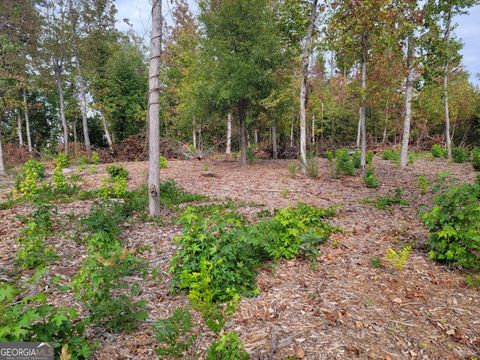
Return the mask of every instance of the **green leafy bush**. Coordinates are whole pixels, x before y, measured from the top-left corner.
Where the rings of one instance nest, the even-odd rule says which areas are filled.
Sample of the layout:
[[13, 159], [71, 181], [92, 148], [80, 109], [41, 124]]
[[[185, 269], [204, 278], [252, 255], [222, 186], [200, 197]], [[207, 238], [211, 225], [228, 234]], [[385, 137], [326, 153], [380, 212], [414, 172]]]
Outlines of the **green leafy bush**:
[[207, 360], [249, 360], [249, 355], [245, 350], [244, 346], [238, 338], [237, 334], [233, 332], [228, 332], [219, 339], [211, 344], [207, 354]]
[[447, 151], [442, 145], [438, 144], [434, 144], [431, 149], [431, 152], [434, 158], [446, 158], [447, 156]]
[[160, 196], [160, 200], [162, 204], [168, 208], [169, 207], [183, 203], [199, 201], [207, 199], [205, 195], [193, 194], [187, 192], [183, 189], [172, 179], [168, 179], [161, 183], [159, 188]]
[[430, 184], [425, 176], [422, 175], [418, 177], [417, 183], [421, 194], [426, 194], [430, 186]]
[[354, 166], [356, 169], [360, 169], [361, 167], [361, 152], [358, 150], [357, 150], [353, 153], [352, 158], [352, 162]]
[[156, 353], [160, 356], [171, 356], [181, 358], [193, 343], [196, 337], [191, 331], [192, 327], [190, 312], [186, 309], [181, 308], [177, 308], [171, 317], [157, 321], [153, 326], [156, 339], [160, 346], [155, 349]]
[[411, 246], [405, 246], [399, 251], [394, 250], [396, 249], [389, 248], [386, 250], [385, 259], [388, 262], [399, 271], [402, 271], [407, 262], [411, 252]]
[[67, 154], [63, 153], [61, 153], [60, 152], [54, 161], [55, 166], [61, 169], [65, 168], [69, 166], [69, 160]]
[[409, 204], [407, 200], [403, 199], [403, 192], [400, 188], [396, 188], [395, 190], [394, 188], [393, 194], [383, 197], [379, 197], [373, 200], [374, 201], [369, 201], [367, 202], [372, 204], [379, 209], [385, 210], [394, 205], [407, 205]]
[[480, 147], [477, 147], [473, 149], [471, 155], [472, 166], [473, 166], [475, 170], [480, 171]]
[[365, 185], [369, 188], [378, 188], [380, 184], [379, 180], [378, 179], [375, 174], [374, 168], [372, 167], [371, 167], [367, 169], [364, 179]]
[[326, 151], [325, 152], [325, 157], [329, 162], [333, 162], [335, 156], [334, 155], [333, 151], [329, 150], [328, 150]]
[[453, 148], [452, 149], [452, 158], [455, 163], [463, 163], [467, 161], [469, 157], [468, 149], [460, 147], [455, 147]]
[[367, 150], [366, 155], [366, 163], [367, 165], [371, 165], [373, 161], [374, 156], [374, 152], [370, 150]]
[[423, 214], [422, 219], [430, 232], [430, 238], [428, 243], [429, 251], [429, 258], [436, 260], [446, 262], [450, 264], [467, 268], [480, 269], [480, 257], [478, 253], [480, 250], [480, 206], [479, 202], [480, 196], [480, 186], [477, 184], [461, 184], [463, 185], [453, 186], [442, 192], [435, 198], [433, 207], [430, 211]]
[[168, 162], [166, 158], [164, 156], [160, 155], [160, 159], [159, 161], [160, 165], [160, 169], [166, 169], [168, 166]]
[[99, 155], [98, 152], [94, 151], [95, 152], [92, 152], [90, 160], [90, 163], [94, 165], [98, 165], [99, 164], [101, 160]]
[[335, 153], [335, 165], [337, 177], [339, 175], [354, 176], [355, 174], [355, 168], [351, 158], [349, 154], [348, 149], [344, 148], [342, 149], [338, 149]]
[[386, 149], [382, 154], [382, 159], [391, 161], [398, 162], [400, 161], [400, 152], [393, 149]]
[[45, 177], [45, 165], [42, 163], [32, 159], [29, 159], [20, 170], [16, 178], [15, 184], [15, 188], [20, 194], [22, 196], [27, 199], [31, 199], [37, 195], [40, 190], [39, 183], [40, 180]]
[[109, 175], [111, 179], [119, 178], [123, 179], [127, 179], [129, 174], [127, 170], [125, 168], [118, 166], [113, 165], [109, 165], [106, 167], [106, 171], [108, 175]]
[[314, 179], [318, 177], [318, 161], [316, 157], [312, 155], [307, 158], [307, 162], [306, 166], [307, 176]]

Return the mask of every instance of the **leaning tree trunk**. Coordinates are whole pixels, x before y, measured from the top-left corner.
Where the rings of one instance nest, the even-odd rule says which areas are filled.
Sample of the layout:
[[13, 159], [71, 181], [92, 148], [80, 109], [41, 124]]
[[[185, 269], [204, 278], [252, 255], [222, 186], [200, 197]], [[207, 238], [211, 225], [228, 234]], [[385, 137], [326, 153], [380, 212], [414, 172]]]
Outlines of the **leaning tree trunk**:
[[367, 146], [366, 141], [366, 120], [365, 116], [366, 104], [366, 73], [367, 51], [367, 37], [366, 33], [362, 33], [362, 48], [361, 71], [361, 89], [362, 93], [361, 98], [360, 117], [361, 131], [361, 173], [363, 177], [366, 175], [366, 150]]
[[68, 128], [65, 116], [64, 105], [64, 99], [63, 86], [62, 86], [60, 70], [59, 71], [58, 66], [55, 66], [55, 77], [59, 99], [60, 115], [63, 129], [64, 151], [68, 156]]
[[275, 120], [272, 120], [271, 129], [271, 133], [272, 151], [272, 156], [275, 161], [278, 157], [277, 140], [277, 138], [276, 124]]
[[450, 37], [451, 20], [451, 16], [449, 15], [447, 23], [445, 38], [446, 43], [447, 47], [447, 55], [445, 63], [444, 74], [444, 105], [445, 127], [445, 136], [447, 149], [448, 159], [451, 159], [452, 153], [452, 149], [450, 131], [450, 121], [449, 110], [448, 89], [448, 85], [449, 63], [448, 49]]
[[23, 147], [24, 143], [23, 142], [22, 123], [22, 121], [20, 111], [19, 109], [17, 112], [17, 132], [19, 140], [19, 143], [20, 147]]
[[75, 64], [77, 71], [78, 90], [79, 94], [81, 108], [82, 118], [82, 123], [84, 138], [85, 147], [88, 154], [92, 153], [91, 152], [91, 146], [89, 136], [88, 124], [87, 109], [86, 90], [84, 80], [82, 76], [79, 60], [75, 58]]
[[247, 135], [245, 123], [246, 111], [246, 105], [243, 101], [239, 103], [238, 108], [238, 114], [240, 125], [240, 132], [241, 152], [241, 165], [243, 166], [247, 165]]
[[407, 68], [408, 74], [407, 74], [405, 90], [405, 107], [403, 129], [402, 145], [401, 149], [400, 160], [400, 164], [401, 168], [405, 168], [408, 163], [408, 150], [410, 134], [411, 120], [411, 109], [413, 86], [413, 77], [414, 73], [413, 60], [413, 34], [408, 38], [407, 53]]
[[108, 145], [111, 150], [113, 146], [113, 142], [109, 131], [108, 128], [105, 116], [103, 111], [100, 111], [100, 115], [104, 129], [105, 134]]
[[160, 196], [159, 192], [160, 182], [160, 120], [159, 116], [160, 110], [160, 90], [159, 77], [161, 61], [162, 11], [162, 4], [161, 0], [154, 0], [151, 11], [152, 15], [152, 25], [150, 47], [149, 72], [149, 91], [148, 114], [148, 121], [149, 127], [148, 131], [149, 147], [149, 174], [148, 178], [149, 186], [149, 212], [150, 216], [160, 216]]
[[24, 112], [26, 127], [27, 143], [29, 152], [32, 152], [32, 145], [29, 120], [28, 110], [26, 92], [24, 88], [23, 93], [23, 98]]
[[226, 150], [226, 154], [229, 155], [231, 154], [231, 145], [232, 127], [232, 115], [230, 111], [227, 115], [227, 137]]
[[310, 51], [311, 44], [315, 22], [316, 20], [318, 0], [313, 0], [310, 23], [308, 27], [304, 46], [302, 54], [302, 66], [300, 90], [300, 147], [301, 169], [304, 174], [306, 174], [307, 157], [306, 138], [306, 102], [308, 74]]

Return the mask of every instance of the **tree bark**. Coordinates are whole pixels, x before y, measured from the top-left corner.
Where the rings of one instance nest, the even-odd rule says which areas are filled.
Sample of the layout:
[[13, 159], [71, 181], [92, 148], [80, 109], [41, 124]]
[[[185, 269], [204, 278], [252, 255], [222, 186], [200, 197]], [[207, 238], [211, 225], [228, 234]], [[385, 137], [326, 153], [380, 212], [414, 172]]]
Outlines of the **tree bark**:
[[152, 23], [150, 47], [149, 72], [149, 94], [148, 111], [149, 137], [149, 174], [148, 178], [149, 186], [149, 212], [150, 216], [160, 216], [160, 196], [159, 192], [160, 182], [160, 150], [159, 146], [160, 138], [160, 101], [160, 90], [159, 77], [161, 61], [162, 14], [162, 0], [153, 0], [152, 8], [151, 12], [152, 16]]
[[27, 143], [29, 152], [32, 152], [32, 144], [31, 137], [29, 119], [27, 102], [26, 91], [24, 88], [23, 93], [23, 98], [24, 112], [26, 127]]
[[361, 108], [359, 108], [359, 117], [357, 129], [356, 146], [357, 149], [360, 148], [361, 132]]
[[413, 86], [414, 67], [413, 64], [413, 35], [410, 35], [408, 39], [407, 52], [407, 73], [405, 89], [405, 107], [403, 129], [402, 145], [401, 149], [400, 160], [400, 164], [401, 168], [405, 168], [408, 163], [408, 150], [410, 134], [411, 120], [411, 109]]
[[75, 64], [77, 72], [77, 77], [78, 89], [80, 101], [82, 117], [82, 123], [84, 138], [85, 147], [88, 154], [92, 153], [91, 152], [91, 146], [89, 136], [88, 124], [86, 92], [84, 80], [81, 71], [80, 64], [78, 58], [75, 59]]
[[63, 129], [64, 151], [68, 156], [68, 128], [65, 116], [64, 107], [64, 99], [63, 88], [61, 78], [60, 70], [58, 65], [54, 65], [55, 78], [57, 86], [58, 96], [59, 94], [59, 99], [60, 115]]
[[367, 147], [366, 140], [366, 119], [365, 115], [366, 105], [366, 73], [367, 51], [367, 34], [363, 32], [362, 37], [362, 48], [361, 71], [361, 89], [362, 93], [361, 98], [360, 117], [361, 133], [361, 173], [363, 177], [366, 175], [366, 151]]
[[109, 132], [105, 116], [103, 111], [100, 111], [100, 115], [104, 129], [105, 134], [108, 145], [111, 150], [113, 146], [113, 142]]
[[258, 143], [258, 130], [256, 129], [254, 129], [254, 143], [257, 147]]
[[229, 155], [231, 154], [231, 146], [232, 128], [232, 115], [230, 111], [227, 115], [227, 137], [226, 150], [226, 154]]
[[447, 46], [447, 55], [445, 63], [444, 76], [444, 105], [445, 127], [445, 136], [447, 149], [448, 159], [451, 159], [452, 153], [452, 149], [450, 131], [449, 103], [448, 96], [448, 84], [449, 64], [449, 60], [448, 49], [450, 36], [451, 20], [451, 15], [448, 16], [445, 39]]
[[241, 156], [241, 165], [246, 167], [247, 163], [247, 159], [246, 155], [247, 151], [247, 135], [245, 123], [246, 111], [246, 105], [244, 102], [240, 102], [238, 106], [238, 115], [240, 124]]
[[17, 132], [19, 140], [19, 143], [20, 147], [23, 147], [24, 143], [23, 142], [22, 123], [21, 114], [20, 115], [20, 110], [18, 110], [17, 115]]
[[2, 141], [1, 136], [1, 132], [0, 134], [0, 175], [5, 175], [5, 168], [3, 154]]
[[311, 135], [311, 141], [314, 146], [315, 144], [315, 119], [316, 121], [315, 116], [315, 114], [313, 114], [312, 117]]
[[275, 120], [272, 120], [271, 128], [271, 132], [272, 150], [272, 156], [275, 161], [278, 157], [277, 140], [276, 124]]
[[313, 0], [310, 21], [307, 31], [304, 47], [302, 53], [302, 66], [300, 90], [300, 149], [301, 171], [306, 175], [307, 154], [306, 141], [306, 98], [308, 75], [310, 53], [310, 49], [317, 12], [317, 8], [318, 0]]

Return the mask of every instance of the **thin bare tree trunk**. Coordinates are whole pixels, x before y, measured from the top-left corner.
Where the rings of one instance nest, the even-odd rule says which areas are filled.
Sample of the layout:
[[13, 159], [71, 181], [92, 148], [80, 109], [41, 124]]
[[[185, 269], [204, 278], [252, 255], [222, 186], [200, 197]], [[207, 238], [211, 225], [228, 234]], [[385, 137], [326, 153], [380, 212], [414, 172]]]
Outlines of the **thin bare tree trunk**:
[[241, 165], [246, 167], [247, 163], [247, 159], [246, 155], [247, 151], [247, 135], [245, 123], [246, 110], [246, 106], [242, 101], [238, 106], [238, 115], [240, 124], [241, 156]]
[[361, 88], [362, 92], [361, 101], [360, 115], [361, 129], [361, 171], [363, 178], [366, 174], [366, 151], [367, 147], [366, 140], [366, 119], [365, 115], [366, 105], [366, 78], [367, 46], [367, 37], [366, 33], [362, 33], [362, 49], [361, 72]]
[[405, 91], [405, 107], [403, 129], [402, 145], [401, 149], [400, 160], [400, 164], [401, 168], [405, 168], [408, 163], [408, 148], [410, 135], [411, 119], [411, 109], [413, 86], [414, 67], [413, 64], [413, 34], [408, 38], [407, 53], [407, 70], [408, 72], [406, 80]]
[[162, 16], [162, 0], [153, 0], [152, 8], [151, 12], [152, 16], [152, 23], [150, 47], [149, 72], [149, 100], [148, 104], [149, 144], [149, 174], [148, 178], [149, 186], [149, 212], [150, 216], [160, 216], [160, 196], [159, 192], [160, 182], [160, 149], [159, 145], [160, 139], [160, 101], [160, 90], [159, 77], [161, 61]]
[[1, 132], [0, 134], [0, 175], [5, 175], [5, 168], [3, 154], [2, 141], [1, 136]]
[[315, 114], [312, 114], [312, 118], [311, 133], [311, 141], [314, 146], [315, 144], [315, 123], [316, 117], [315, 119]]
[[294, 143], [294, 120], [292, 116], [292, 119], [290, 131], [290, 147], [293, 147]]
[[256, 129], [254, 129], [254, 143], [257, 147], [258, 143], [258, 130]]
[[58, 66], [54, 66], [55, 76], [59, 98], [60, 115], [63, 129], [64, 152], [68, 155], [68, 128], [65, 116], [64, 107], [64, 99], [63, 86], [62, 86], [60, 70], [59, 71]]
[[75, 65], [77, 70], [77, 74], [78, 80], [77, 78], [79, 96], [80, 100], [80, 105], [82, 116], [82, 123], [84, 138], [85, 146], [87, 153], [91, 153], [91, 146], [89, 136], [88, 124], [86, 92], [84, 80], [82, 76], [79, 60], [75, 58]]
[[32, 146], [30, 128], [29, 119], [27, 101], [26, 95], [26, 91], [24, 88], [23, 93], [24, 115], [25, 117], [27, 139], [28, 151], [31, 152], [32, 152]]
[[356, 148], [360, 148], [361, 130], [361, 108], [359, 108], [359, 117], [357, 129], [356, 146]]
[[20, 111], [19, 109], [17, 112], [17, 132], [19, 140], [19, 143], [20, 147], [23, 147], [24, 143], [23, 140], [22, 125], [22, 121]]
[[387, 134], [387, 127], [385, 126], [384, 128], [382, 140], [382, 144], [384, 144], [386, 140]]
[[77, 145], [77, 121], [76, 116], [72, 125], [73, 132], [74, 146], [74, 154], [76, 157], [77, 153], [76, 151]]
[[232, 115], [230, 111], [227, 115], [227, 137], [226, 150], [226, 154], [229, 155], [231, 154], [231, 146], [232, 128]]
[[271, 128], [271, 132], [272, 150], [272, 156], [275, 161], [278, 157], [277, 140], [276, 124], [275, 120], [272, 120]]
[[110, 149], [112, 149], [113, 145], [113, 143], [108, 127], [104, 113], [101, 109], [100, 111], [100, 115], [104, 129], [105, 135]]
[[[447, 149], [448, 159], [451, 159], [452, 153], [452, 149], [450, 131], [449, 103], [448, 96], [448, 84], [449, 64], [448, 49], [447, 51], [447, 57], [445, 62], [444, 77], [444, 105], [445, 127], [445, 136]], [[450, 35], [451, 19], [449, 15], [447, 23], [447, 27], [445, 36], [445, 40], [448, 48], [449, 44]]]
[[311, 54], [311, 44], [317, 13], [317, 8], [318, 0], [313, 0], [310, 23], [308, 27], [302, 54], [302, 67], [300, 89], [300, 147], [301, 169], [304, 174], [306, 174], [307, 155], [306, 140], [306, 98], [308, 75], [310, 52]]

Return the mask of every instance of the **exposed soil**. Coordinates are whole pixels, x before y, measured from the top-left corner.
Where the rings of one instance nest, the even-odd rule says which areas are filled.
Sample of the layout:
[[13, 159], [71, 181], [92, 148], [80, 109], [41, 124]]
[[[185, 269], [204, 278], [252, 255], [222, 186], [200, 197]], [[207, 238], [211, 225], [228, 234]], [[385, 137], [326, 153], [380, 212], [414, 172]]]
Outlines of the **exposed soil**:
[[[480, 291], [465, 286], [466, 272], [446, 267], [428, 260], [424, 245], [428, 234], [416, 215], [420, 207], [431, 204], [431, 194], [420, 195], [417, 184], [418, 175], [424, 175], [432, 181], [440, 171], [449, 171], [462, 181], [473, 181], [475, 174], [470, 165], [454, 165], [442, 160], [418, 160], [404, 172], [388, 161], [376, 160], [376, 172], [382, 185], [379, 189], [367, 189], [359, 177], [333, 178], [327, 161], [322, 159], [319, 163], [319, 178], [314, 180], [298, 175], [294, 179], [288, 175], [288, 161], [262, 161], [244, 168], [235, 162], [210, 160], [200, 161], [170, 161], [168, 169], [162, 170], [162, 179], [173, 178], [188, 191], [221, 199], [229, 198], [258, 204], [270, 209], [289, 206], [299, 201], [322, 207], [337, 205], [344, 206], [331, 222], [345, 230], [345, 234], [335, 234], [330, 242], [320, 247], [321, 254], [315, 267], [305, 258], [268, 264], [259, 271], [258, 285], [261, 290], [259, 297], [242, 299], [240, 307], [225, 329], [237, 332], [253, 359], [282, 359], [288, 356], [309, 359], [471, 359], [480, 357]], [[131, 223], [125, 225], [122, 237], [129, 248], [151, 246], [139, 256], [147, 260], [150, 269], [158, 268], [160, 276], [129, 280], [141, 282], [143, 293], [139, 296], [148, 302], [149, 319], [132, 334], [90, 333], [91, 338], [101, 342], [95, 353], [95, 359], [155, 359], [155, 340], [150, 329], [150, 322], [169, 316], [177, 307], [189, 304], [185, 295], [171, 295], [168, 262], [175, 249], [172, 239], [180, 230], [167, 220], [164, 225]], [[76, 271], [85, 255], [84, 248], [69, 235], [72, 229], [67, 216], [63, 218], [56, 236], [49, 240], [61, 256], [51, 267], [50, 272], [68, 280]], [[32, 207], [22, 205], [9, 210], [0, 211], [0, 268], [12, 270], [19, 224], [16, 214], [28, 214]], [[401, 272], [392, 268], [384, 261], [384, 268], [374, 268], [371, 264], [372, 257], [383, 259], [387, 248], [399, 248], [408, 242], [415, 245], [406, 267]], [[397, 187], [403, 188], [409, 206], [395, 206], [389, 211], [381, 210], [365, 203], [366, 197], [385, 195]], [[213, 337], [195, 313], [198, 335], [189, 358], [202, 358]], [[133, 188], [146, 181], [147, 164], [143, 162], [122, 163], [130, 172], [129, 186]], [[58, 205], [58, 214], [86, 214], [92, 201]], [[98, 174], [92, 175], [85, 169], [81, 178], [84, 189], [98, 186], [106, 165], [100, 165]], [[50, 289], [49, 298], [54, 304], [67, 305], [74, 301], [70, 295]], [[241, 210], [252, 215], [262, 208], [251, 205]], [[201, 176], [206, 162], [210, 176]]]

